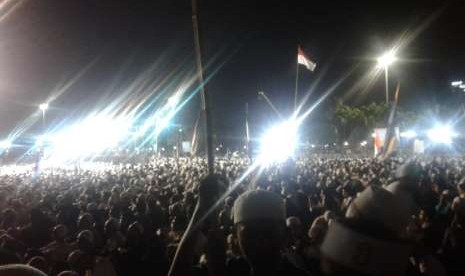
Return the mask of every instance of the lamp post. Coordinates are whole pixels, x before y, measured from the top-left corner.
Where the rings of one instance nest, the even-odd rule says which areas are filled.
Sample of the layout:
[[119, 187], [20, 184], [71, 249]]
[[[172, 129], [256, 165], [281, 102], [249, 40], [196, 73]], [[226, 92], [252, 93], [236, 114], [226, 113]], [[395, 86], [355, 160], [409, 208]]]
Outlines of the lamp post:
[[39, 109], [42, 111], [42, 126], [45, 132], [45, 114], [47, 110], [49, 107], [48, 103], [43, 103], [39, 105]]
[[389, 66], [397, 60], [397, 59], [393, 50], [392, 50], [385, 53], [377, 59], [378, 65], [379, 68], [383, 68], [385, 73], [385, 90], [386, 104], [390, 103], [389, 102], [389, 85], [388, 76]]

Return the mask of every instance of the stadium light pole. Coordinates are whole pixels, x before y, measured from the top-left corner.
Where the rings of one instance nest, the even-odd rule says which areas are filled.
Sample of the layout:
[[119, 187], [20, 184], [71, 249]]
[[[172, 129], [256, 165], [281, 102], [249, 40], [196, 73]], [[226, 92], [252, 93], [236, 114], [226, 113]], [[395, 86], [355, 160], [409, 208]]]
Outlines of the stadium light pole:
[[43, 103], [39, 105], [39, 109], [42, 111], [42, 126], [45, 132], [45, 114], [47, 110], [49, 107], [48, 103]]
[[389, 66], [393, 64], [397, 59], [393, 50], [391, 50], [386, 52], [381, 56], [377, 58], [378, 66], [379, 68], [383, 68], [385, 73], [385, 90], [386, 104], [390, 103], [389, 102], [389, 80], [388, 76]]

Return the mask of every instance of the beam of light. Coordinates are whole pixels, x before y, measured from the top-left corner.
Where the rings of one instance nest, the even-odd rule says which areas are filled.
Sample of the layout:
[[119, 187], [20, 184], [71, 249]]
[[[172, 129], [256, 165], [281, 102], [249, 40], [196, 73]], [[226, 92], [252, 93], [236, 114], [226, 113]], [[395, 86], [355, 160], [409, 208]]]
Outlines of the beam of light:
[[41, 117], [42, 107], [45, 111], [45, 107], [48, 108], [49, 106], [48, 104], [52, 102], [61, 95], [65, 93], [76, 83], [81, 79], [95, 63], [97, 59], [94, 59], [69, 80], [63, 83], [58, 84], [56, 88], [52, 90], [51, 95], [46, 101], [47, 105], [43, 104], [39, 105], [39, 110], [36, 110], [22, 121], [17, 124], [16, 125], [13, 130], [9, 132], [8, 139], [14, 141], [20, 137], [32, 127], [34, 126]]
[[407, 130], [407, 131], [400, 133], [400, 137], [409, 139], [417, 137], [417, 133], [413, 130]]
[[50, 146], [46, 157], [46, 161], [55, 164], [65, 164], [68, 162], [77, 160], [101, 153], [109, 149], [116, 147], [127, 135], [132, 122], [131, 117], [122, 115], [117, 117], [107, 116], [103, 114], [99, 114], [95, 116], [90, 116], [83, 120], [63, 129], [57, 133], [49, 135]]
[[453, 130], [452, 126], [446, 124], [442, 125], [439, 125], [439, 124], [428, 130], [427, 135], [430, 140], [434, 143], [439, 144], [444, 144], [448, 145], [452, 144], [453, 140], [453, 138], [457, 137], [457, 133]]
[[5, 20], [17, 9], [27, 0], [6, 0], [1, 3], [0, 4], [0, 23]]
[[[175, 70], [171, 70], [164, 74], [160, 74], [155, 71], [160, 68], [160, 58], [154, 62], [131, 82], [116, 98], [112, 90], [103, 91], [101, 99], [84, 119], [80, 118], [83, 110], [89, 107], [82, 105], [82, 110], [71, 112], [77, 115], [73, 120], [70, 115], [59, 122], [49, 126], [44, 137], [39, 137], [36, 144], [32, 147], [24, 155], [45, 149], [44, 161], [50, 163], [68, 162], [96, 157], [117, 144], [124, 150], [131, 146], [139, 148], [152, 138], [157, 136], [170, 125], [170, 123], [177, 114], [200, 90], [223, 66], [232, 54], [218, 64], [212, 65], [219, 56], [219, 52], [208, 62], [206, 67], [213, 67], [203, 83], [198, 84], [191, 92], [189, 88], [197, 81], [188, 65], [189, 59], [177, 64]], [[60, 84], [51, 92], [52, 96], [48, 98], [47, 102], [54, 101], [80, 79], [96, 60], [95, 60], [69, 81], [64, 84]], [[10, 136], [17, 138], [30, 128], [39, 118], [35, 112], [24, 123], [19, 125]], [[116, 83], [121, 79], [115, 79], [110, 86], [114, 88], [124, 86]], [[144, 134], [146, 138], [141, 144], [136, 144]], [[167, 103], [161, 105], [156, 103], [165, 98]], [[166, 99], [165, 94], [171, 94]], [[121, 117], [124, 122], [120, 124]], [[67, 150], [66, 147], [73, 147]], [[137, 129], [136, 133], [132, 129]], [[154, 74], [157, 78], [153, 78]]]

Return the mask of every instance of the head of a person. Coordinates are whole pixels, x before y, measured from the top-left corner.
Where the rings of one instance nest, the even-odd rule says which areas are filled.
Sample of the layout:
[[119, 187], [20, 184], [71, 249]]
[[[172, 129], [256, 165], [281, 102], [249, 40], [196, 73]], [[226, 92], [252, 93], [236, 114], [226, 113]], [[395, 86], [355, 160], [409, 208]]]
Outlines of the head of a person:
[[284, 244], [286, 223], [285, 218], [285, 209], [283, 200], [278, 194], [263, 190], [254, 190], [242, 194], [236, 201], [234, 207], [234, 216], [235, 232], [241, 252], [253, 268], [256, 267], [267, 267], [271, 263], [278, 264], [281, 257], [281, 250]]
[[303, 231], [302, 224], [299, 218], [297, 217], [288, 217], [286, 220], [286, 226], [288, 230], [291, 237], [295, 238], [299, 238], [303, 235]]
[[83, 257], [84, 253], [79, 250], [73, 250], [68, 256], [67, 260], [69, 267], [73, 270], [71, 271], [75, 271], [79, 274], [84, 272], [83, 259]]
[[119, 222], [114, 218], [110, 217], [105, 223], [104, 228], [104, 232], [107, 237], [109, 237], [116, 233], [118, 230], [119, 232]]
[[79, 274], [77, 272], [69, 270], [65, 270], [67, 271], [63, 271], [58, 274], [58, 276], [79, 276]]
[[45, 276], [48, 275], [39, 270], [31, 266], [27, 265], [15, 264], [10, 265], [0, 266], [0, 275], [17, 276]]
[[465, 194], [465, 177], [461, 179], [457, 185], [457, 188], [460, 195]]
[[56, 225], [53, 229], [53, 239], [57, 242], [64, 242], [65, 239], [67, 234], [67, 230], [66, 226], [59, 224], [61, 225]]
[[77, 237], [78, 247], [82, 252], [87, 253], [93, 253], [94, 247], [94, 237], [93, 233], [89, 230], [84, 230], [79, 233]]
[[128, 244], [134, 246], [140, 244], [142, 240], [144, 232], [144, 229], [141, 223], [137, 222], [133, 222], [128, 228], [127, 235]]
[[45, 273], [48, 273], [48, 266], [47, 262], [44, 257], [40, 256], [36, 256], [32, 258], [31, 258], [27, 264], [30, 266], [35, 268]]
[[418, 192], [419, 185], [418, 184], [419, 181], [421, 176], [422, 170], [421, 166], [417, 165], [418, 164], [411, 162], [409, 162], [399, 167], [396, 172], [396, 176], [403, 187], [414, 192]]
[[411, 251], [409, 245], [401, 241], [409, 216], [402, 207], [396, 195], [380, 187], [371, 186], [363, 191], [351, 204], [345, 215], [345, 218], [334, 222], [330, 224], [321, 247], [321, 251], [323, 255], [322, 264], [322, 270], [328, 275], [403, 275], [406, 269]]
[[10, 226], [14, 226], [16, 219], [16, 212], [12, 209], [6, 209], [5, 211], [4, 209], [2, 216], [3, 216], [3, 220], [2, 223], [5, 228]]
[[93, 228], [94, 222], [93, 216], [89, 213], [85, 213], [81, 215], [78, 220], [78, 226], [79, 230], [90, 230]]

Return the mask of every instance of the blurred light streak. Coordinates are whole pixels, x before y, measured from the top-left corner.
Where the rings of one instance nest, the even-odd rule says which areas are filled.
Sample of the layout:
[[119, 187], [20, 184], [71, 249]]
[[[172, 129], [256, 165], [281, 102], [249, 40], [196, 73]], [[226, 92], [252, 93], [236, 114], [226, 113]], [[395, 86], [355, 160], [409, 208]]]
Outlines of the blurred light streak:
[[14, 12], [17, 8], [23, 4], [26, 0], [6, 0], [1, 3], [0, 4], [0, 23], [2, 23], [2, 21], [6, 20], [8, 16]]

